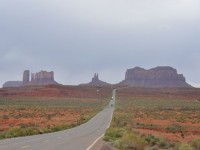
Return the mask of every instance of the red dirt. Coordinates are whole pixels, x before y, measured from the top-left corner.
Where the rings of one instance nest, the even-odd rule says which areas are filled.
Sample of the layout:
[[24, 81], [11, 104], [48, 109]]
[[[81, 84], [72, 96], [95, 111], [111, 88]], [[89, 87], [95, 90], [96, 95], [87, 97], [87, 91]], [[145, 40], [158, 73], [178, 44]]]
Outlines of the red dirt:
[[196, 100], [200, 101], [200, 88], [126, 88], [121, 90], [119, 90], [121, 91], [117, 94], [121, 97], [127, 98], [125, 97], [144, 98], [165, 99], [172, 99], [170, 98], [179, 99]]
[[36, 109], [26, 108], [22, 110], [14, 110], [14, 108], [9, 108], [4, 112], [0, 111], [0, 116], [7, 116], [7, 118], [3, 118], [3, 117], [0, 118], [1, 126], [0, 131], [6, 131], [13, 127], [28, 126], [36, 126], [41, 128], [52, 127], [56, 125], [63, 125], [76, 123], [76, 121], [80, 119], [80, 112], [76, 110], [70, 110], [46, 109]]
[[184, 138], [181, 137], [181, 133], [169, 133], [157, 131], [148, 129], [136, 129], [136, 131], [138, 131], [142, 134], [146, 135], [150, 134], [155, 135], [159, 137], [164, 137], [170, 140], [171, 141], [181, 142], [185, 142], [192, 141], [194, 139], [199, 138], [199, 137], [198, 133], [196, 136], [195, 132], [193, 133], [189, 133], [184, 135]]
[[[111, 97], [111, 93], [112, 89], [108, 87], [107, 88], [95, 87], [74, 86], [69, 86], [55, 85], [49, 85], [45, 86], [33, 86], [14, 88], [4, 88], [0, 89], [0, 97], [14, 97], [12, 98], [21, 97], [77, 97], [81, 98], [88, 97], [86, 98], [93, 97], [98, 97], [96, 96], [103, 97], [107, 97], [109, 94]], [[97, 92], [97, 89], [101, 91]]]
[[[167, 88], [161, 89], [135, 88], [129, 88], [127, 89], [123, 89], [117, 92], [117, 96], [119, 97], [119, 102], [123, 108], [125, 113], [133, 115], [132, 119], [131, 124], [134, 130], [139, 131], [139, 133], [147, 135], [150, 134], [166, 138], [172, 141], [186, 142], [191, 141], [196, 138], [200, 138], [200, 117], [199, 119], [200, 111], [199, 107], [200, 97], [200, 88]], [[179, 125], [184, 128], [180, 131], [173, 132], [168, 130], [168, 126], [169, 127], [173, 125]], [[170, 105], [170, 101], [173, 102], [173, 100], [178, 101], [184, 101], [180, 103], [185, 104], [181, 107], [177, 108]], [[194, 104], [198, 104], [198, 107], [193, 109], [190, 104], [192, 100], [192, 106], [196, 106]], [[166, 107], [165, 103], [162, 104], [162, 101], [166, 101], [169, 100]], [[143, 103], [144, 102], [148, 104], [141, 105], [140, 99]], [[179, 102], [178, 106], [181, 105]]]
[[[174, 120], [157, 120], [145, 118], [141, 119], [134, 119], [134, 122], [138, 122], [144, 124], [148, 124], [154, 126], [156, 126], [156, 128], [149, 129], [147, 126], [147, 128], [143, 127], [140, 127], [137, 129], [136, 130], [143, 134], [147, 135], [150, 134], [156, 135], [162, 137], [164, 137], [172, 141], [180, 141], [182, 142], [191, 141], [195, 138], [199, 138], [200, 136], [200, 123], [181, 123]], [[183, 134], [184, 132], [184, 139], [181, 135], [181, 132], [171, 133], [172, 132], [168, 132], [167, 133], [166, 128], [171, 125], [174, 124], [180, 125], [184, 127]]]
[[[95, 100], [108, 99], [108, 97], [111, 97], [112, 89], [110, 88], [91, 87], [77, 86], [47, 85], [49, 86], [32, 86], [16, 88], [4, 88], [0, 89], [0, 100], [9, 100], [8, 105], [0, 107], [0, 121], [1, 125], [0, 128], [0, 132], [8, 130], [13, 127], [28, 126], [36, 126], [42, 128], [53, 127], [51, 126], [57, 125], [76, 124], [80, 118], [82, 114], [87, 115], [94, 114], [95, 108], [86, 106], [78, 108], [69, 107], [65, 108], [59, 107], [57, 108], [53, 106], [47, 107], [39, 107], [35, 106], [31, 107], [23, 107], [23, 109], [19, 109], [15, 107], [13, 107], [12, 102], [16, 101], [17, 105], [21, 98], [25, 101], [39, 100], [51, 102], [57, 100], [64, 100], [64, 104], [68, 98], [77, 104], [90, 104], [95, 103]], [[9, 104], [11, 103], [11, 107]], [[40, 106], [40, 104], [37, 105]]]

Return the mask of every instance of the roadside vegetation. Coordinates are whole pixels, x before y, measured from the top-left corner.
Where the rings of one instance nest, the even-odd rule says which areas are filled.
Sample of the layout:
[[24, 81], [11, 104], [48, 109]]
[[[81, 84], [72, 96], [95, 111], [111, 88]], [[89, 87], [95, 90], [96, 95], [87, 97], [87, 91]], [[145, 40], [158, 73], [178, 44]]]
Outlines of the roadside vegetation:
[[36, 97], [30, 98], [26, 97], [18, 98], [7, 98], [3, 97], [5, 98], [0, 98], [0, 139], [10, 138], [15, 137], [31, 135], [40, 134], [58, 131], [74, 127], [86, 122], [90, 119], [107, 105], [109, 98], [98, 99], [94, 98], [52, 98], [46, 97], [48, 98], [42, 97], [40, 98]]
[[200, 150], [200, 102], [196, 100], [178, 99], [169, 98], [167, 99], [163, 98], [135, 97], [126, 97], [120, 96], [120, 90], [117, 94], [116, 103], [116, 107], [113, 119], [110, 127], [107, 131], [104, 137], [104, 141], [111, 141], [117, 149], [126, 150], [162, 150], [166, 149], [173, 150]]

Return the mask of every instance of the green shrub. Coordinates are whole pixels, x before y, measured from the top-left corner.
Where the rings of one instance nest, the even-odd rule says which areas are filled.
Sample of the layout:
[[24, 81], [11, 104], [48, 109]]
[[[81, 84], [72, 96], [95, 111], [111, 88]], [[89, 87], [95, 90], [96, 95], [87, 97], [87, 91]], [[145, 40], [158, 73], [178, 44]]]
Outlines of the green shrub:
[[162, 148], [166, 149], [170, 148], [171, 144], [170, 146], [169, 140], [168, 142], [166, 139], [161, 139], [159, 142], [159, 147]]
[[0, 136], [3, 138], [1, 139], [6, 138], [10, 138], [14, 137], [25, 136], [32, 135], [41, 134], [45, 133], [45, 131], [39, 128], [32, 127], [24, 128], [18, 127], [20, 128], [13, 128], [9, 130]]
[[160, 139], [159, 138], [154, 136], [154, 135], [149, 134], [149, 135], [145, 137], [145, 141], [146, 141], [152, 146], [157, 145], [159, 143]]
[[183, 128], [181, 125], [175, 124], [173, 124], [169, 126], [165, 129], [169, 132], [175, 133], [178, 132], [182, 132]]
[[2, 115], [2, 119], [9, 119], [8, 115]]
[[155, 146], [144, 149], [146, 150], [158, 150], [158, 146], [156, 144]]
[[123, 137], [114, 143], [114, 145], [120, 149], [125, 150], [144, 150], [145, 147], [147, 143], [146, 142], [144, 138], [139, 135], [137, 135], [133, 133], [125, 133]]
[[4, 134], [0, 134], [0, 140], [5, 138], [5, 135]]
[[104, 137], [104, 140], [107, 141], [114, 141], [122, 137], [125, 131], [124, 129], [116, 128], [109, 128], [106, 133]]
[[200, 150], [200, 139], [194, 139], [191, 144], [194, 149], [195, 150]]
[[44, 128], [44, 129], [36, 127], [26, 127], [26, 129], [24, 125], [23, 125], [20, 127], [16, 128], [12, 128], [6, 132], [5, 133], [1, 133], [0, 135], [0, 139], [9, 138], [17, 137], [22, 136], [34, 135], [39, 134], [54, 132], [59, 131], [70, 128], [76, 126], [75, 124], [70, 124], [72, 125], [57, 125], [53, 127]]
[[117, 127], [124, 127], [128, 125], [131, 115], [127, 114], [118, 114], [114, 116], [113, 119], [114, 122]]
[[51, 131], [53, 131], [54, 132], [62, 130], [61, 129], [61, 127], [57, 125], [53, 127], [52, 126]]
[[22, 136], [23, 136], [27, 133], [21, 128], [13, 128], [11, 129], [6, 133], [5, 137], [8, 138]]
[[110, 140], [109, 136], [104, 136], [103, 139], [104, 141], [109, 142]]
[[179, 147], [179, 149], [177, 150], [193, 150], [193, 149], [190, 145], [186, 143], [182, 143]]
[[30, 128], [32, 127], [25, 129], [25, 132], [27, 132], [23, 135], [21, 136], [28, 135], [34, 135], [39, 134], [39, 130], [36, 128]]
[[71, 128], [77, 126], [75, 124], [72, 124], [68, 125], [56, 125], [51, 128], [50, 127], [50, 132], [54, 132], [63, 130]]

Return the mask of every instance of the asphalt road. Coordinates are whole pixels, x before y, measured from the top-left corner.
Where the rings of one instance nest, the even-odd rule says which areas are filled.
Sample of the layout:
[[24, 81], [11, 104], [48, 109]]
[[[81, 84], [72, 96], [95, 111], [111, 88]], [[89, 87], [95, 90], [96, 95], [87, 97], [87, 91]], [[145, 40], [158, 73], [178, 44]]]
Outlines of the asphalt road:
[[113, 98], [105, 109], [99, 113], [89, 121], [86, 123], [74, 128], [58, 132], [39, 135], [30, 136], [1, 140], [0, 143], [0, 150], [90, 150], [97, 140], [101, 138], [104, 134], [106, 130], [109, 126], [111, 121], [114, 109], [115, 101], [115, 90], [113, 90]]

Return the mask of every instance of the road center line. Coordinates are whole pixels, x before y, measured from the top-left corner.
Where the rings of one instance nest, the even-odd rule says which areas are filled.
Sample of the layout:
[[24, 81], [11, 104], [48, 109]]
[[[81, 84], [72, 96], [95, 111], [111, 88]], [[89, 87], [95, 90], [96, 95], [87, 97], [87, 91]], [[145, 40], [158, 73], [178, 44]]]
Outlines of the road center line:
[[107, 130], [110, 126], [112, 121], [114, 111], [111, 116], [110, 122], [109, 123], [107, 127]]
[[[86, 150], [90, 150], [96, 143], [99, 139], [103, 138], [103, 137], [105, 133], [104, 133], [94, 141]], [[110, 121], [108, 125], [107, 130], [109, 128], [112, 121], [113, 113], [112, 113]]]
[[25, 146], [21, 147], [21, 149], [25, 149], [30, 147], [30, 145]]
[[44, 142], [49, 142], [49, 140], [45, 140]]

